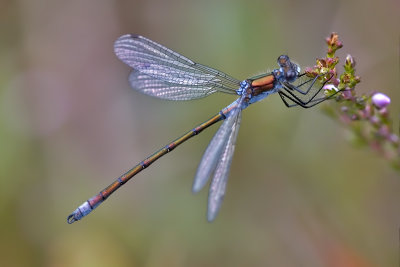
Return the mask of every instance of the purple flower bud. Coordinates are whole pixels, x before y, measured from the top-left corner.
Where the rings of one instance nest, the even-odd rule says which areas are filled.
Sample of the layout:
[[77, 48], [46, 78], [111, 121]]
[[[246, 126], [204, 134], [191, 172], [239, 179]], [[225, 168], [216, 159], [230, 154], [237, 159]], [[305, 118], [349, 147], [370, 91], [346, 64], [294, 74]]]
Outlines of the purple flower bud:
[[331, 82], [336, 86], [338, 86], [340, 82], [341, 81], [337, 78], [334, 78]]
[[372, 96], [372, 103], [379, 109], [383, 108], [389, 105], [391, 100], [390, 99], [388, 96], [382, 93], [377, 93]]
[[382, 125], [378, 131], [378, 133], [382, 136], [386, 137], [389, 136], [390, 132], [390, 130], [388, 126], [386, 125]]
[[342, 93], [341, 93], [344, 99], [351, 99], [353, 98], [351, 90], [347, 89], [347, 90], [342, 91]]
[[380, 120], [379, 119], [377, 116], [374, 116], [370, 117], [370, 122], [375, 126], [379, 125]]
[[395, 144], [399, 143], [399, 139], [400, 140], [398, 136], [394, 134], [391, 134], [389, 137], [389, 141], [393, 143], [397, 143]]

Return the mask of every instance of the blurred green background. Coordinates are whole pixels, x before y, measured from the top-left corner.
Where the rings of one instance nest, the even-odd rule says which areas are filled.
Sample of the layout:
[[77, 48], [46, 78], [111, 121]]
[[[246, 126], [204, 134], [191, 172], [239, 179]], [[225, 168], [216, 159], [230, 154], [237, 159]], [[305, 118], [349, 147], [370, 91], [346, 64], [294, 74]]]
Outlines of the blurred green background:
[[77, 206], [112, 182], [118, 176], [154, 151], [206, 119], [234, 100], [231, 96], [217, 95], [201, 100], [181, 103], [155, 99], [131, 90], [127, 80], [129, 68], [117, 59], [113, 52], [113, 43], [121, 34], [132, 33], [144, 35], [196, 61], [221, 70], [240, 80], [275, 68], [278, 55], [287, 54], [304, 67], [314, 65], [316, 57], [325, 56], [325, 38], [333, 31], [337, 31], [345, 46], [337, 55], [345, 57], [348, 52], [355, 57], [362, 82], [357, 88], [358, 92], [380, 91], [392, 97], [391, 112], [397, 121], [400, 113], [399, 66], [399, 1], [288, 1], [169, 1], [157, 0], [135, 1], [89, 1], [1, 0], [0, 5], [0, 135], [1, 139], [0, 166], [0, 266], [394, 266], [398, 263], [400, 215], [400, 176], [385, 161], [368, 148], [354, 148], [347, 129], [323, 114], [320, 107], [304, 110], [299, 108], [287, 109], [275, 95], [244, 111], [225, 199], [219, 215], [212, 225], [206, 221], [207, 189], [196, 195], [191, 194], [192, 181], [203, 152], [218, 126], [214, 126], [186, 143], [139, 175], [84, 220], [68, 226], [66, 218]]

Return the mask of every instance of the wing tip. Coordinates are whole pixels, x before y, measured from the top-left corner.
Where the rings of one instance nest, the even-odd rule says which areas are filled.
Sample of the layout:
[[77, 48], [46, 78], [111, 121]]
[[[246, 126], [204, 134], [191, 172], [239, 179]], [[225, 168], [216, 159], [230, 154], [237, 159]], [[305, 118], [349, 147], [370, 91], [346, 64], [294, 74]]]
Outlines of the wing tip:
[[192, 189], [192, 193], [196, 194], [196, 193], [200, 192], [202, 188], [199, 184], [195, 183], [194, 185], [193, 183]]
[[218, 210], [209, 210], [207, 214], [207, 221], [210, 223], [212, 223], [215, 219], [218, 213]]
[[192, 191], [193, 193], [197, 193], [201, 191], [209, 180], [210, 175], [208, 173], [210, 172], [198, 173], [204, 168], [199, 167], [198, 172], [195, 176], [192, 187]]

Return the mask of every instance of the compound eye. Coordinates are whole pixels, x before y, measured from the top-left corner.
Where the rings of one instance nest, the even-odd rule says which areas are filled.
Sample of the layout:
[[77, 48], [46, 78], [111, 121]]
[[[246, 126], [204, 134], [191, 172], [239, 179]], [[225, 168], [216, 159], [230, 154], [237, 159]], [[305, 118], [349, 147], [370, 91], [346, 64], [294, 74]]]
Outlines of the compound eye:
[[288, 56], [286, 55], [282, 55], [278, 57], [277, 61], [280, 67], [281, 67], [285, 68], [288, 64], [290, 61]]

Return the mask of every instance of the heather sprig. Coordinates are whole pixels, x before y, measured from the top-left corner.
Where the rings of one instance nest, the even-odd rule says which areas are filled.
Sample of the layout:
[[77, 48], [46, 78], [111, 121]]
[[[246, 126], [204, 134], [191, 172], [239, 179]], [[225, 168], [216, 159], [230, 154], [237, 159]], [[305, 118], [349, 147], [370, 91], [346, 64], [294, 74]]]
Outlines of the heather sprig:
[[355, 89], [356, 85], [361, 81], [359, 76], [355, 75], [355, 67], [356, 63], [354, 59], [351, 55], [347, 55], [343, 67], [343, 72], [339, 74], [336, 67], [339, 62], [339, 58], [335, 54], [337, 50], [343, 47], [342, 43], [339, 39], [338, 34], [332, 33], [326, 40], [328, 47], [327, 53], [325, 58], [318, 58], [314, 67], [306, 69], [307, 76], [314, 77], [319, 76], [320, 81], [328, 81], [324, 87], [324, 92], [327, 97], [331, 97], [336, 100], [336, 105], [324, 105], [324, 111], [333, 118], [337, 119], [346, 125], [350, 129], [354, 136], [354, 140], [356, 144], [367, 145], [371, 147], [386, 159], [398, 170], [400, 170], [400, 140], [399, 135], [394, 132], [388, 107], [391, 101], [389, 97], [382, 93], [378, 92], [372, 92], [368, 94], [358, 95]]

